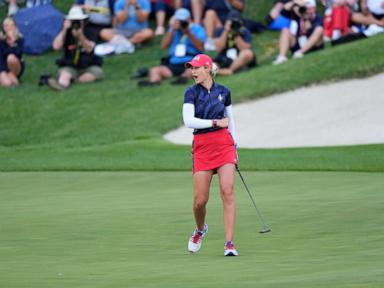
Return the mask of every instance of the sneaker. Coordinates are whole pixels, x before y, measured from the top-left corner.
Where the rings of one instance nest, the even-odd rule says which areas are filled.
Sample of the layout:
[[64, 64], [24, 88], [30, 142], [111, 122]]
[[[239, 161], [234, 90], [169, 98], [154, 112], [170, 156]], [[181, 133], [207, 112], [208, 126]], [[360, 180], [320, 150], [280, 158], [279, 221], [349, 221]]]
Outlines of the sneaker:
[[94, 49], [94, 51], [95, 55], [103, 57], [103, 56], [110, 55], [114, 53], [115, 53], [116, 47], [115, 45], [109, 42], [104, 42], [106, 43], [97, 44]]
[[135, 74], [129, 78], [132, 79], [137, 79], [145, 77], [147, 77], [149, 72], [148, 68], [144, 67], [142, 67], [137, 69]]
[[208, 38], [204, 44], [204, 49], [207, 51], [216, 51], [216, 47], [215, 40], [211, 38]]
[[55, 78], [48, 78], [47, 82], [48, 86], [54, 90], [60, 91], [65, 89], [65, 87], [61, 86]]
[[204, 226], [204, 230], [202, 231], [200, 231], [196, 228], [193, 233], [189, 240], [188, 245], [188, 251], [192, 253], [195, 253], [199, 251], [201, 247], [202, 240], [205, 236], [208, 231], [208, 226], [206, 223]]
[[275, 59], [276, 60], [271, 63], [274, 65], [279, 65], [287, 61], [287, 57], [282, 55], [280, 55]]
[[384, 32], [384, 27], [374, 24], [370, 24], [368, 28], [363, 31], [363, 32], [366, 37], [370, 37], [376, 35], [376, 34]]
[[224, 246], [224, 256], [238, 256], [238, 253], [232, 241], [227, 241]]
[[165, 28], [162, 26], [158, 26], [155, 31], [155, 36], [160, 36], [164, 34], [165, 32]]
[[181, 77], [177, 77], [174, 81], [171, 82], [172, 85], [182, 85], [187, 83], [188, 82], [188, 78], [186, 77], [180, 76]]
[[135, 51], [135, 47], [128, 39], [123, 36], [119, 35], [115, 35], [110, 42], [115, 46], [115, 54], [129, 53], [133, 53]]
[[292, 57], [294, 59], [298, 59], [303, 57], [304, 55], [302, 51], [301, 50], [297, 50], [296, 53], [295, 51]]
[[141, 80], [137, 82], [137, 85], [140, 87], [146, 87], [155, 86], [160, 84], [160, 82], [151, 82], [148, 80]]

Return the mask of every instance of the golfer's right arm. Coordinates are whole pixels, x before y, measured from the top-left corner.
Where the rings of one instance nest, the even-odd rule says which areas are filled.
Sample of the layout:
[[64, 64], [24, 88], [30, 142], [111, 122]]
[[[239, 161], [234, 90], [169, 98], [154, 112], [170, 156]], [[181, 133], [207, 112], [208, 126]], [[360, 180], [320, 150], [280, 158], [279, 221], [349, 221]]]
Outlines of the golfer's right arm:
[[183, 106], [183, 120], [186, 127], [196, 129], [200, 129], [209, 128], [214, 126], [214, 121], [212, 120], [216, 120], [217, 126], [223, 128], [228, 126], [228, 120], [227, 118], [219, 119], [206, 119], [196, 118], [195, 115], [195, 108], [193, 104], [188, 103], [184, 103]]

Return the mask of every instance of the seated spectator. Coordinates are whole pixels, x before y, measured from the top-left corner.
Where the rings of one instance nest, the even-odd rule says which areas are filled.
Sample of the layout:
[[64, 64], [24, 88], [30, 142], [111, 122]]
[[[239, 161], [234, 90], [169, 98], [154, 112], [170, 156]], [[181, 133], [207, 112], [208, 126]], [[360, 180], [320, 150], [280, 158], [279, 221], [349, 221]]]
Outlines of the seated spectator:
[[290, 18], [283, 15], [281, 13], [283, 10], [284, 6], [286, 3], [292, 1], [290, 0], [275, 0], [273, 6], [270, 11], [266, 18], [266, 23], [268, 28], [272, 30], [281, 30], [281, 29], [289, 27], [290, 23]]
[[115, 0], [76, 0], [75, 4], [80, 6], [89, 16], [84, 28], [85, 34], [88, 36], [90, 40], [97, 43], [101, 41], [101, 30], [107, 28], [112, 28], [113, 12], [113, 7]]
[[216, 30], [222, 28], [227, 19], [228, 13], [232, 10], [236, 10], [242, 12], [244, 8], [244, 0], [206, 0], [206, 10], [204, 18], [204, 25], [206, 30], [207, 36], [207, 40], [204, 47], [206, 51], [214, 51], [216, 50], [214, 37]]
[[157, 36], [164, 35], [165, 31], [165, 27], [166, 19], [171, 17], [174, 13], [173, 1], [171, 0], [151, 0], [151, 17], [155, 18], [156, 22], [155, 36]]
[[351, 21], [357, 24], [361, 24], [365, 26], [374, 25], [380, 26], [384, 26], [384, 0], [360, 0], [360, 8], [361, 12], [357, 13], [353, 13], [351, 17]]
[[122, 36], [129, 40], [132, 44], [137, 45], [141, 44], [147, 41], [153, 37], [154, 33], [149, 27], [148, 22], [149, 15], [151, 11], [151, 8], [149, 0], [116, 0], [114, 7], [115, 17], [115, 21], [116, 21], [114, 29], [103, 29], [101, 32], [101, 36], [103, 40], [110, 41], [114, 41], [114, 36]]
[[55, 90], [63, 90], [69, 88], [73, 81], [77, 81], [81, 83], [85, 83], [97, 81], [106, 78], [101, 67], [102, 63], [101, 58], [94, 55], [95, 42], [89, 40], [84, 33], [84, 20], [88, 17], [79, 6], [74, 6], [70, 9], [63, 26], [63, 28], [54, 40], [53, 45], [54, 50], [63, 50], [63, 57], [57, 60], [57, 64], [59, 68], [57, 75], [57, 79], [53, 78], [48, 79], [48, 85]]
[[316, 11], [316, 4], [315, 0], [295, 0], [285, 4], [285, 8], [290, 15], [291, 21], [289, 29], [284, 27], [281, 32], [279, 44], [279, 55], [273, 63], [275, 65], [283, 63], [287, 60], [289, 49], [293, 54], [293, 58], [300, 58], [304, 56], [304, 54], [318, 50], [323, 48], [323, 21]]
[[[9, 4], [8, 9], [8, 16], [14, 16], [17, 12], [19, 9], [18, 3], [19, 4], [20, 3], [26, 2], [26, 7], [29, 8], [36, 6], [37, 6], [50, 3], [53, 1], [51, 0], [25, 0], [27, 1], [21, 0], [8, 0]], [[0, 0], [0, 4], [2, 3]]]
[[10, 17], [15, 15], [19, 9], [18, 5], [17, 0], [9, 0], [8, 13], [6, 14]]
[[190, 11], [192, 12], [192, 16], [193, 22], [197, 24], [201, 24], [202, 22], [204, 12], [205, 4], [206, 0], [175, 0], [175, 8], [185, 8]]
[[150, 86], [160, 84], [162, 80], [174, 76], [182, 76], [172, 84], [179, 84], [186, 83], [189, 76], [184, 65], [187, 62], [192, 60], [194, 56], [202, 52], [206, 35], [203, 27], [197, 24], [192, 24], [190, 12], [184, 8], [178, 8], [172, 20], [170, 29], [164, 36], [161, 43], [161, 48], [169, 47], [169, 53], [168, 57], [162, 59], [162, 65], [151, 68], [149, 72], [149, 80], [142, 80], [138, 82], [138, 86]]
[[352, 31], [350, 18], [355, 8], [356, 4], [356, 0], [322, 0], [323, 5], [326, 7], [325, 13], [324, 24], [324, 40], [336, 40], [347, 35]]
[[252, 37], [250, 31], [244, 26], [240, 11], [233, 10], [229, 13], [228, 18], [220, 35], [216, 42], [216, 48], [218, 55], [213, 61], [219, 66], [218, 75], [230, 75], [240, 70], [256, 66], [256, 60], [254, 52], [252, 50]]
[[0, 32], [0, 86], [4, 87], [8, 87], [15, 86], [19, 84], [19, 79], [23, 73], [24, 69], [24, 63], [22, 60], [22, 56], [23, 46], [24, 42], [22, 36], [19, 32], [13, 19], [9, 17], [3, 20], [2, 27], [3, 32]]

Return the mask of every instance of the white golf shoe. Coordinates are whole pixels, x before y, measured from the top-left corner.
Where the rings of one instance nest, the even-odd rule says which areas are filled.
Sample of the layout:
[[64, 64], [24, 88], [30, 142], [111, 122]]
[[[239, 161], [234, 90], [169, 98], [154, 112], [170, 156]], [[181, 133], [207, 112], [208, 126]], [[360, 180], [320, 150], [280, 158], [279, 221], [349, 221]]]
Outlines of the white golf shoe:
[[224, 256], [237, 256], [239, 255], [232, 241], [227, 241], [224, 246]]
[[192, 235], [189, 240], [188, 245], [188, 251], [192, 253], [195, 253], [199, 251], [201, 247], [202, 241], [208, 231], [208, 226], [206, 223], [204, 226], [204, 230], [202, 231], [200, 231], [196, 228], [192, 234]]

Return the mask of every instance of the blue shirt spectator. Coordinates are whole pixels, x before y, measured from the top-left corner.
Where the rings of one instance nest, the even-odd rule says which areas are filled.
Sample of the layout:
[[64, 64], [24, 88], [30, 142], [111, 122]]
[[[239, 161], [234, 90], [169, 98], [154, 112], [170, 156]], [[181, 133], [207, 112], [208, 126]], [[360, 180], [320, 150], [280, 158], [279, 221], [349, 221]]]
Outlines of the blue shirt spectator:
[[[170, 61], [171, 64], [177, 64], [184, 63], [190, 61], [193, 57], [202, 52], [196, 48], [193, 44], [190, 39], [179, 30], [176, 30], [174, 34], [172, 43], [169, 49]], [[191, 24], [190, 29], [191, 33], [197, 38], [203, 42], [206, 40], [206, 34], [204, 29], [201, 25], [195, 24]], [[186, 48], [186, 55], [182, 57], [177, 57], [175, 53], [178, 44], [185, 44]]]
[[[140, 22], [138, 20], [136, 16], [136, 8], [132, 6], [129, 6], [128, 16], [127, 20], [123, 23], [117, 24], [116, 28], [121, 29], [132, 30], [136, 30], [138, 31], [145, 28], [148, 28], [148, 21]], [[137, 3], [141, 10], [150, 13], [151, 11], [151, 5], [149, 0], [138, 0]], [[117, 0], [114, 6], [115, 15], [116, 14], [117, 14], [125, 9], [126, 4], [127, 0]]]
[[191, 76], [189, 71], [185, 69], [185, 63], [191, 60], [203, 50], [203, 45], [205, 38], [205, 30], [201, 25], [193, 24], [191, 20], [191, 13], [186, 8], [178, 8], [172, 18], [170, 25], [171, 27], [164, 36], [161, 43], [161, 48], [169, 47], [168, 57], [161, 58], [161, 65], [151, 68], [149, 72], [149, 80], [142, 80], [138, 82], [138, 86], [151, 86], [160, 84], [162, 80], [174, 76], [178, 76], [180, 77], [171, 83], [174, 84], [185, 84]]

